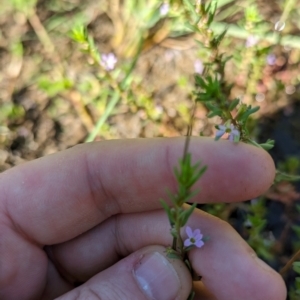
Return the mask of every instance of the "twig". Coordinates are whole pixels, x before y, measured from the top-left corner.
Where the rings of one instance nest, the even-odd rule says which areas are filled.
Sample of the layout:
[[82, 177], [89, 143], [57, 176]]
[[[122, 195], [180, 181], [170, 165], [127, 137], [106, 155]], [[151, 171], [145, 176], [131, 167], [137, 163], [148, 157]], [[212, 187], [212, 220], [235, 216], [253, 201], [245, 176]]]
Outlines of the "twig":
[[98, 133], [103, 125], [106, 121], [115, 107], [118, 102], [120, 98], [120, 93], [117, 91], [115, 91], [104, 113], [99, 119], [97, 123], [91, 133], [90, 133], [85, 141], [86, 142], [92, 142], [97, 137]]
[[287, 271], [291, 268], [293, 263], [300, 258], [300, 249], [299, 249], [286, 264], [280, 271], [281, 272], [279, 272], [281, 276], [284, 276]]
[[27, 18], [30, 24], [33, 28], [37, 36], [42, 44], [44, 48], [48, 53], [53, 54], [55, 51], [55, 47], [50, 38], [47, 32], [39, 18], [37, 14], [36, 13], [35, 9], [31, 9], [29, 13], [27, 14]]

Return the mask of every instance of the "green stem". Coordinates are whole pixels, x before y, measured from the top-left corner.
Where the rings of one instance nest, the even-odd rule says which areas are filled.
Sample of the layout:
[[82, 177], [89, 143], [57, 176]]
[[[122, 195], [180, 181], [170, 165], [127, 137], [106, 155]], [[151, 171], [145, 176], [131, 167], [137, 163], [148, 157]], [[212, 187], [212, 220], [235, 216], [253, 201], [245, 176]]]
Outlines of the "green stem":
[[281, 272], [279, 272], [281, 276], [284, 276], [287, 271], [292, 267], [293, 263], [297, 260], [299, 260], [300, 256], [300, 248], [293, 256], [280, 271]]
[[[130, 66], [130, 67], [127, 71], [124, 78], [120, 84], [119, 85], [114, 82], [114, 80], [109, 73], [107, 71], [107, 75], [111, 82], [113, 87], [115, 90], [111, 100], [110, 101], [104, 112], [104, 113], [99, 119], [97, 123], [92, 131], [88, 136], [85, 142], [92, 142], [96, 137], [103, 125], [106, 121], [112, 112], [119, 100], [122, 96], [123, 91], [124, 91], [128, 88], [129, 84], [129, 79], [136, 65], [141, 53], [143, 43], [143, 39], [141, 37], [137, 53], [134, 58]], [[90, 50], [90, 54], [95, 60], [99, 65], [99, 62], [96, 55], [95, 57], [91, 48]]]
[[244, 141], [255, 146], [262, 149], [264, 148], [259, 144], [253, 140], [252, 140], [249, 138], [248, 138]]
[[286, 0], [284, 6], [284, 10], [280, 19], [280, 22], [286, 22], [286, 20], [287, 20], [290, 13], [295, 6], [296, 2], [295, 0]]
[[98, 133], [112, 112], [118, 102], [120, 98], [120, 94], [117, 90], [113, 95], [106, 109], [103, 114], [99, 119], [97, 123], [91, 133], [90, 133], [85, 141], [86, 142], [92, 142], [96, 137]]
[[[227, 33], [226, 34], [236, 38], [245, 39], [249, 36], [249, 32], [244, 29], [243, 29], [238, 26], [233, 24], [229, 24], [221, 22], [215, 22], [210, 25], [210, 27], [215, 33], [219, 34], [223, 32], [223, 31], [227, 29]], [[281, 38], [279, 43], [283, 46], [287, 46], [300, 49], [300, 38], [295, 36], [287, 35], [286, 35]], [[264, 34], [259, 33], [255, 34], [259, 39], [270, 42], [271, 44], [275, 44], [277, 43], [279, 38], [279, 34], [277, 33], [272, 33]]]

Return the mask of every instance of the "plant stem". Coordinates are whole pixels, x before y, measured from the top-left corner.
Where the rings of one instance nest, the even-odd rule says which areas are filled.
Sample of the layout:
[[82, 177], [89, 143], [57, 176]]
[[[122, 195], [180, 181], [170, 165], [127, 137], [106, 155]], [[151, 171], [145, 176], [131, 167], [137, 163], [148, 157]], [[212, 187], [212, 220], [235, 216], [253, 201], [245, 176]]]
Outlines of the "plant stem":
[[[96, 137], [103, 125], [106, 121], [112, 112], [119, 100], [123, 95], [125, 90], [128, 89], [129, 84], [130, 80], [129, 79], [136, 65], [141, 52], [143, 43], [143, 39], [141, 39], [139, 45], [138, 50], [130, 66], [125, 75], [124, 79], [118, 84], [108, 71], [106, 73], [107, 78], [111, 85], [114, 90], [113, 96], [112, 97], [102, 116], [100, 117], [92, 131], [88, 136], [84, 142], [92, 142]], [[89, 49], [90, 55], [101, 68], [101, 65], [97, 57], [93, 51], [93, 49]]]
[[281, 272], [279, 272], [281, 276], [284, 276], [286, 272], [290, 269], [292, 265], [296, 260], [300, 258], [300, 248], [293, 256], [280, 271]]
[[45, 50], [46, 51], [51, 54], [53, 54], [55, 51], [55, 47], [50, 38], [46, 30], [40, 20], [34, 8], [33, 8], [28, 12], [27, 17], [27, 18], [29, 22], [33, 28], [35, 32], [43, 46]]
[[[221, 22], [213, 22], [210, 26], [210, 27], [214, 32], [219, 34], [223, 32], [223, 31], [227, 29], [227, 33], [226, 34], [230, 36], [242, 39], [246, 39], [249, 35], [248, 31], [239, 27], [239, 26], [233, 24], [229, 24]], [[294, 48], [300, 49], [300, 38], [296, 36], [286, 35], [281, 38], [279, 43], [283, 46], [288, 46]], [[261, 34], [258, 33], [254, 35], [259, 38], [259, 39], [267, 41], [271, 43], [271, 44], [275, 44], [277, 43], [279, 38], [279, 34], [277, 33]]]
[[118, 102], [120, 98], [120, 94], [119, 91], [115, 91], [106, 109], [103, 114], [99, 119], [97, 123], [91, 133], [90, 133], [85, 141], [86, 142], [92, 142], [96, 137], [98, 133], [107, 119], [110, 115]]

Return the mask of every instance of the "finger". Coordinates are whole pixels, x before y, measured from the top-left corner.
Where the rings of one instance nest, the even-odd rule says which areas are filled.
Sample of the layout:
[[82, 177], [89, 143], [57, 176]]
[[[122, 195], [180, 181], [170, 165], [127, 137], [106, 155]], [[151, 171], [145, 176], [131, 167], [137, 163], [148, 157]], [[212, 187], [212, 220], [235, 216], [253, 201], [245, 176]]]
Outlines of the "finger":
[[91, 299], [114, 300], [124, 299], [125, 300], [137, 299], [142, 300], [148, 300], [152, 299], [159, 300], [186, 300], [191, 290], [192, 284], [192, 279], [187, 269], [182, 261], [178, 259], [169, 259], [166, 255], [165, 248], [160, 246], [150, 246], [134, 253], [127, 257], [108, 269], [95, 276], [83, 285], [60, 297], [56, 300], [81, 300]]
[[[193, 228], [200, 228], [203, 233], [207, 232], [210, 239], [202, 249], [194, 249], [189, 252], [189, 258], [196, 273], [203, 275], [202, 280], [206, 288], [219, 300], [230, 300], [234, 299], [253, 300], [262, 300], [266, 299], [279, 300], [286, 300], [286, 286], [281, 276], [256, 256], [256, 254], [228, 223], [206, 214], [206, 218], [197, 210], [190, 220], [190, 226]], [[213, 230], [209, 229], [213, 226]]]
[[218, 300], [205, 286], [202, 281], [198, 281], [193, 283], [193, 291], [195, 292], [195, 296], [193, 300]]
[[[195, 229], [199, 228], [205, 236], [209, 236], [209, 240], [201, 249], [191, 250], [190, 255], [191, 262], [197, 274], [201, 275], [206, 288], [219, 300], [235, 299], [256, 300], [264, 299], [285, 300], [286, 290], [283, 280], [278, 274], [256, 257], [255, 253], [230, 225], [200, 210], [196, 210], [189, 221], [189, 226]], [[148, 245], [155, 244], [171, 246], [172, 240], [169, 230], [170, 227], [165, 212], [161, 210], [149, 212], [116, 216], [101, 224], [85, 234], [61, 245], [51, 247], [51, 258], [64, 276], [71, 282], [78, 281], [84, 282], [94, 275], [118, 261], [119, 259]]]
[[[35, 298], [31, 297], [30, 299], [51, 300], [55, 299], [61, 295], [66, 293], [74, 288], [74, 285], [72, 285], [68, 282], [61, 276], [56, 268], [50, 260], [48, 263], [48, 265], [46, 277], [46, 284], [44, 285], [43, 294], [39, 298]], [[24, 293], [23, 296], [24, 298]]]
[[[88, 230], [114, 214], [145, 211], [160, 208], [158, 199], [166, 196], [165, 187], [175, 190], [176, 186], [173, 173], [173, 169], [182, 153], [185, 138], [174, 138], [172, 139], [124, 140], [85, 144], [14, 168], [0, 175], [0, 215], [13, 225], [20, 232], [39, 244], [54, 244], [66, 241]], [[241, 143], [237, 145], [227, 141], [216, 142], [206, 138], [194, 138], [190, 144], [190, 151], [195, 161], [201, 160], [209, 168], [197, 185], [202, 191], [195, 200], [200, 203], [222, 201], [227, 202], [245, 200], [256, 196], [268, 188], [274, 177], [274, 165], [269, 155], [264, 151]], [[14, 188], [10, 188], [13, 182]]]
[[0, 229], [0, 299], [6, 300], [29, 299], [40, 299], [43, 289], [46, 284], [46, 282], [44, 274], [47, 268], [48, 258], [44, 251], [37, 247], [32, 247], [31, 243], [26, 239], [18, 234], [12, 229], [8, 227], [4, 227]]

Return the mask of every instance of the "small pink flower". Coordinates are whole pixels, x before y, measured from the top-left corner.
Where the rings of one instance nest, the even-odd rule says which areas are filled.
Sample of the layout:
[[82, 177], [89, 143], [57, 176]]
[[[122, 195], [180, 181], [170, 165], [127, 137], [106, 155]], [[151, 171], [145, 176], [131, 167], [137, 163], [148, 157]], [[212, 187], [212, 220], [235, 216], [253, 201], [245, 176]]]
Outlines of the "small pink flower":
[[117, 60], [116, 56], [112, 53], [107, 53], [109, 54], [102, 54], [101, 57], [101, 65], [108, 71], [110, 71], [114, 69], [117, 62]]
[[240, 136], [240, 132], [239, 131], [233, 124], [228, 124], [230, 125], [218, 125], [217, 127], [218, 131], [216, 133], [216, 137], [215, 137], [217, 140], [221, 138], [225, 133], [228, 133], [229, 135], [228, 139], [231, 141], [238, 141]]
[[197, 59], [194, 63], [194, 67], [195, 73], [202, 74], [204, 70], [204, 66], [201, 60]]
[[191, 246], [195, 246], [199, 248], [201, 248], [204, 244], [203, 239], [202, 241], [203, 236], [201, 233], [200, 229], [197, 229], [193, 231], [192, 230], [188, 225], [186, 228], [186, 232], [188, 236], [188, 237], [184, 242], [184, 246], [187, 247]]
[[254, 47], [259, 41], [259, 38], [253, 35], [249, 35], [247, 39], [246, 40], [245, 44], [246, 48]]
[[274, 54], [269, 54], [266, 59], [266, 60], [269, 66], [270, 65], [272, 66], [275, 65], [277, 58], [276, 60], [276, 55]]

